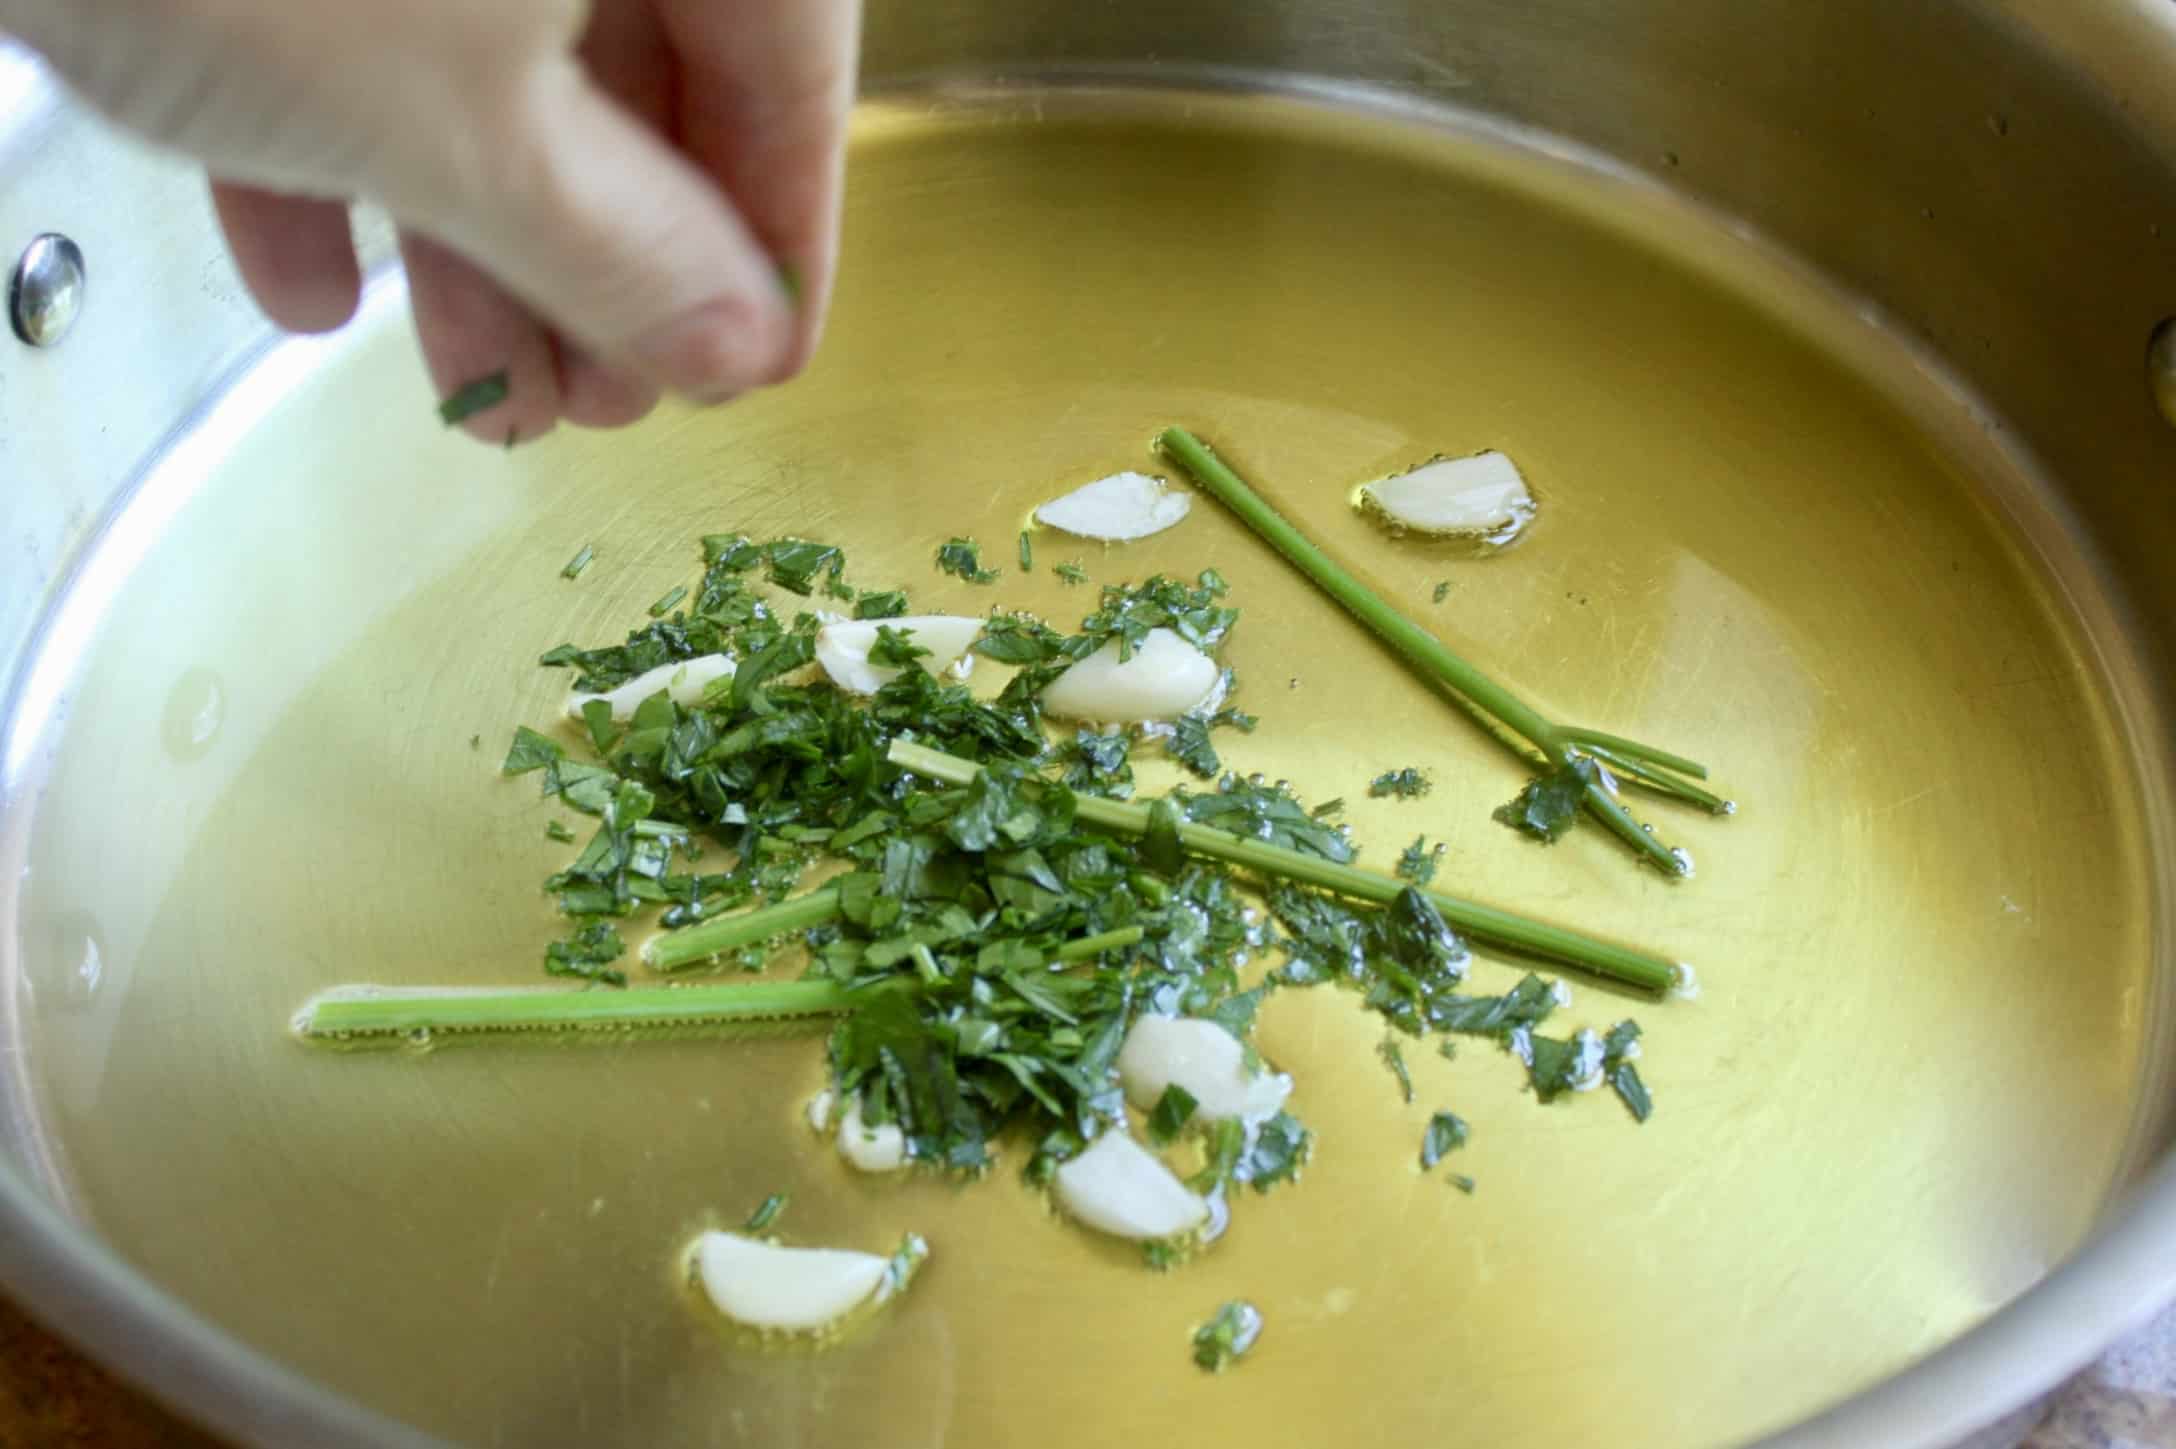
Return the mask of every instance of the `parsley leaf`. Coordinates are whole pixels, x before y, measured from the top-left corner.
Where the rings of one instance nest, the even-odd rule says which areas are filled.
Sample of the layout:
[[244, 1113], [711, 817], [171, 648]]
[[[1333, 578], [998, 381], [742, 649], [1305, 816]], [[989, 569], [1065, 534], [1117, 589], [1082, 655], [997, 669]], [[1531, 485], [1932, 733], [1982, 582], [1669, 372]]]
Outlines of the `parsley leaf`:
[[1151, 1112], [1147, 1123], [1149, 1140], [1154, 1146], [1163, 1147], [1175, 1140], [1184, 1130], [1193, 1117], [1198, 1104], [1194, 1096], [1179, 1084], [1168, 1085]]
[[1068, 585], [1077, 585], [1087, 582], [1089, 576], [1077, 563], [1065, 562], [1054, 566], [1052, 572]]
[[1209, 738], [1207, 725], [1199, 716], [1185, 715], [1176, 720], [1166, 744], [1166, 752], [1201, 778], [1214, 779], [1221, 768], [1221, 761]]
[[864, 591], [856, 599], [853, 617], [858, 620], [866, 620], [898, 617], [906, 614], [909, 604], [907, 596], [903, 591], [892, 590], [888, 591]]
[[1198, 1327], [1193, 1336], [1193, 1357], [1196, 1364], [1209, 1373], [1220, 1372], [1247, 1353], [1259, 1338], [1263, 1323], [1259, 1310], [1251, 1303], [1234, 1300], [1221, 1305], [1210, 1320]]
[[1401, 799], [1414, 799], [1426, 794], [1432, 787], [1432, 783], [1422, 771], [1415, 767], [1404, 767], [1385, 772], [1373, 778], [1369, 783], [1368, 792], [1371, 798], [1395, 797]]
[[1295, 1117], [1281, 1111], [1257, 1127], [1252, 1144], [1244, 1151], [1232, 1174], [1235, 1180], [1251, 1184], [1259, 1192], [1265, 1192], [1277, 1184], [1296, 1181], [1312, 1150], [1312, 1135]]
[[566, 939], [548, 944], [545, 954], [545, 969], [548, 974], [575, 977], [612, 986], [625, 986], [626, 974], [608, 965], [625, 952], [624, 943], [614, 928], [604, 921], [592, 921], [580, 927]]
[[1513, 800], [1494, 811], [1495, 820], [1543, 842], [1553, 843], [1569, 829], [1583, 806], [1587, 787], [1597, 779], [1594, 762], [1582, 756], [1563, 767], [1531, 780]]
[[1402, 1049], [1395, 1038], [1387, 1036], [1378, 1044], [1377, 1053], [1397, 1081], [1403, 1101], [1409, 1104], [1414, 1100], [1414, 1089], [1409, 1070], [1404, 1060]]
[[1465, 1120], [1450, 1111], [1438, 1111], [1432, 1115], [1424, 1136], [1420, 1156], [1420, 1165], [1423, 1170], [1433, 1169], [1448, 1153], [1464, 1146], [1468, 1140], [1469, 1128]]
[[1446, 847], [1439, 843], [1432, 851], [1426, 847], [1426, 836], [1415, 836], [1414, 841], [1402, 852], [1394, 868], [1395, 874], [1417, 887], [1427, 887], [1434, 878]]
[[940, 570], [975, 584], [992, 584], [999, 576], [999, 571], [982, 567], [979, 546], [973, 540], [954, 537], [936, 551], [936, 564]]
[[473, 379], [463, 384], [439, 403], [437, 410], [443, 426], [454, 426], [498, 406], [506, 400], [510, 393], [509, 372], [503, 368], [495, 372]]
[[536, 770], [553, 764], [562, 758], [564, 752], [556, 743], [526, 726], [518, 726], [502, 768], [502, 774], [517, 775]]

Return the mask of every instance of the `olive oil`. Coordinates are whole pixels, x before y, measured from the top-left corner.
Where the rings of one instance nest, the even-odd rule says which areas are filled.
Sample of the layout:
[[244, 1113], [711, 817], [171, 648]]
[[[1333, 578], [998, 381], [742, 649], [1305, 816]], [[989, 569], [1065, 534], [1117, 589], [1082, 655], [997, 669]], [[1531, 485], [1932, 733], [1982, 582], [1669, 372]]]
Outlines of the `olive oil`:
[[[667, 411], [631, 433], [566, 434], [505, 454], [441, 433], [390, 288], [345, 338], [277, 349], [120, 518], [105, 549], [143, 553], [125, 578], [91, 572], [54, 631], [55, 713], [13, 721], [10, 746], [48, 751], [43, 798], [1, 850], [22, 919], [15, 1025], [58, 1192], [157, 1282], [261, 1350], [420, 1428], [476, 1445], [1315, 1445], [1350, 1436], [1470, 1446], [1721, 1446], [1806, 1414], [1934, 1349], [2030, 1285], [2081, 1239], [2137, 1139], [2149, 965], [2146, 857], [2112, 690], [2051, 565], [2075, 553], [2010, 521], [2031, 486], [1842, 303], [1668, 199], [1487, 138], [1263, 99], [1055, 94], [870, 103], [855, 132], [844, 272], [825, 347], [806, 378], [717, 412]], [[556, 727], [568, 678], [533, 661], [556, 643], [614, 641], [697, 569], [697, 535], [732, 531], [841, 542], [856, 584], [908, 589], [916, 611], [1086, 613], [1094, 595], [1054, 572], [1076, 562], [1095, 583], [1217, 568], [1244, 614], [1226, 654], [1259, 732], [1218, 738], [1228, 766], [1345, 798], [1364, 860], [1386, 870], [1417, 833], [1445, 843], [1439, 887], [1675, 953], [1699, 967], [1699, 999], [1651, 1002], [1576, 981], [1564, 1028], [1639, 1017], [1656, 1115], [1639, 1127], [1606, 1092], [1539, 1106], [1493, 1047], [1410, 1051], [1411, 1105], [1376, 1056], [1380, 1022], [1332, 990], [1272, 997], [1257, 1032], [1318, 1142], [1300, 1185], [1233, 1201], [1231, 1228], [1202, 1258], [1164, 1274], [1064, 1223], [1018, 1180], [1022, 1143], [981, 1183], [855, 1177], [802, 1120], [823, 1073], [817, 1036], [311, 1051], [286, 1035], [293, 1007], [332, 983], [531, 983], [560, 924], [537, 884], [571, 852], [543, 834], [557, 810], [496, 768], [512, 726]], [[1513, 763], [1207, 498], [1174, 530], [1111, 548], [1036, 530], [1029, 575], [1011, 545], [1033, 505], [1108, 472], [1158, 469], [1147, 443], [1167, 424], [1190, 426], [1363, 579], [1551, 714], [1679, 748], [1711, 764], [1734, 818], [1640, 806], [1700, 867], [1673, 884], [1593, 827], [1543, 848], [1489, 818], [1523, 783]], [[742, 1346], [680, 1281], [688, 1238], [777, 1194], [786, 1241], [884, 1251], [917, 1230], [933, 1255], [906, 1299], [824, 1354]], [[1507, 452], [1543, 503], [1517, 547], [1486, 554], [1386, 536], [1347, 505], [1353, 488], [1431, 457]], [[1260, 1343], [1214, 1380], [1193, 1365], [1192, 1330], [1228, 1299], [1260, 1307]], [[1431, 1115], [1470, 1122], [1471, 1142], [1430, 1174], [1415, 1165]], [[933, 554], [953, 535], [978, 539], [993, 586], [939, 573]], [[1421, 799], [1369, 798], [1369, 779], [1415, 765], [1435, 783]], [[1474, 986], [1501, 990], [1523, 966], [1484, 958]]]

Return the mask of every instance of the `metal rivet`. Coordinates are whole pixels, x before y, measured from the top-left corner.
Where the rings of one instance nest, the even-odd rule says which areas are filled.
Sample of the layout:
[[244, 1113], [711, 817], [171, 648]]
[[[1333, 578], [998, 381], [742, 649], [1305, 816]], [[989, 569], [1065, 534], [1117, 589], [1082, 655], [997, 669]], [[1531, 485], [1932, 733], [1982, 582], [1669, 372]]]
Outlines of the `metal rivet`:
[[2153, 332], [2149, 345], [2147, 364], [2149, 381], [2153, 396], [2163, 416], [2172, 426], [2176, 426], [2176, 315], [2162, 321]]
[[55, 232], [37, 236], [25, 250], [12, 273], [8, 291], [10, 318], [16, 335], [31, 346], [47, 347], [59, 342], [80, 314], [87, 283], [84, 255], [74, 241]]

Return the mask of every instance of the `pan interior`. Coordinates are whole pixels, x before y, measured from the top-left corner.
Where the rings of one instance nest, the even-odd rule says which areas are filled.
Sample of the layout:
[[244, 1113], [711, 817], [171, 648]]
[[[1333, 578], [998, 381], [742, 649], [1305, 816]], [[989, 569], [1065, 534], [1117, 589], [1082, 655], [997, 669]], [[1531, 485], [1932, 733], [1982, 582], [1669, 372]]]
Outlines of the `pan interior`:
[[[668, 411], [637, 430], [490, 452], [440, 434], [390, 286], [343, 339], [276, 349], [141, 488], [55, 616], [6, 745], [39, 792], [2, 838], [12, 1037], [54, 1190], [141, 1269], [250, 1343], [420, 1427], [472, 1444], [952, 1445], [1324, 1442], [1349, 1432], [1475, 1444], [1722, 1445], [1779, 1425], [1898, 1369], [2022, 1292], [2078, 1243], [2119, 1178], [2134, 1124], [2150, 995], [2148, 856], [2108, 676], [2049, 560], [2073, 557], [2015, 473], [1834, 300], [1664, 200], [1488, 139], [1262, 97], [1054, 93], [865, 106], [854, 140], [845, 268], [826, 346], [807, 378], [717, 412]], [[551, 645], [613, 641], [695, 568], [697, 535], [730, 531], [840, 541], [858, 583], [909, 587], [919, 610], [1081, 615], [1093, 596], [1049, 571], [1074, 560], [1098, 583], [1218, 568], [1245, 614], [1228, 652], [1260, 731], [1222, 737], [1228, 764], [1345, 800], [1365, 859], [1385, 867], [1417, 833], [1445, 842], [1448, 889], [1675, 952], [1700, 967], [1702, 998], [1659, 1005], [1575, 982], [1574, 1024], [1640, 1019], [1657, 1115], [1640, 1128], [1605, 1093], [1539, 1107], [1493, 1048], [1414, 1052], [1410, 1106], [1376, 1057], [1379, 1022], [1335, 991], [1274, 997], [1258, 1028], [1319, 1142], [1300, 1186], [1236, 1204], [1233, 1229], [1201, 1262], [1159, 1275], [1061, 1222], [1016, 1180], [1019, 1148], [982, 1184], [855, 1178], [799, 1124], [822, 1064], [811, 1037], [333, 1055], [301, 1049], [284, 1031], [298, 1000], [336, 981], [530, 983], [556, 923], [538, 882], [564, 859], [532, 781], [497, 774], [510, 729], [556, 718], [566, 677], [534, 666]], [[1550, 712], [1698, 755], [1743, 808], [1728, 821], [1649, 811], [1700, 863], [1697, 880], [1668, 884], [1591, 828], [1543, 849], [1491, 822], [1519, 769], [1209, 501], [1165, 536], [1110, 549], [1039, 534], [1032, 578], [1011, 557], [1023, 515], [1063, 487], [1148, 462], [1146, 440], [1168, 422], [1192, 425], [1367, 581]], [[783, 1190], [790, 1240], [883, 1249], [912, 1227], [934, 1245], [926, 1277], [873, 1329], [820, 1357], [732, 1345], [674, 1277], [678, 1245]], [[1529, 537], [1486, 560], [1382, 536], [1347, 508], [1352, 485], [1429, 457], [1491, 447], [1517, 458], [1542, 500]], [[1189, 1362], [1187, 1333], [1223, 1300], [1246, 1297], [1268, 1320], [1255, 1354], [1214, 1381]], [[1415, 1166], [1423, 1124], [1440, 1107], [1471, 1120], [1470, 1198]], [[1004, 578], [982, 589], [936, 573], [931, 552], [952, 534], [977, 536]], [[1413, 764], [1437, 782], [1420, 803], [1368, 800], [1369, 777]], [[1485, 959], [1475, 985], [1500, 990], [1522, 966]]]

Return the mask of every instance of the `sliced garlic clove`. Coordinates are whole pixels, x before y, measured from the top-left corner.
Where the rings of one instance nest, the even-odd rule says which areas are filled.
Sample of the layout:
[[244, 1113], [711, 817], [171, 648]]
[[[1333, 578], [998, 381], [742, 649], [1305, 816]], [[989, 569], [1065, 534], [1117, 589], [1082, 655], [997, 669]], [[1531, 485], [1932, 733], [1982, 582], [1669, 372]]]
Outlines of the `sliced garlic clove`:
[[1179, 1086], [1195, 1099], [1197, 1116], [1206, 1119], [1236, 1118], [1251, 1125], [1280, 1112], [1292, 1089], [1291, 1077], [1269, 1072], [1248, 1073], [1243, 1045], [1221, 1026], [1208, 1020], [1148, 1015], [1137, 1019], [1127, 1034], [1116, 1062], [1127, 1099], [1143, 1111], [1153, 1109], [1169, 1086]]
[[855, 1251], [787, 1247], [734, 1233], [711, 1231], [700, 1235], [693, 1251], [698, 1275], [707, 1296], [723, 1315], [752, 1328], [800, 1333], [821, 1332], [875, 1297], [885, 1284], [888, 1258]]
[[811, 1130], [819, 1134], [824, 1134], [830, 1130], [835, 1099], [834, 1093], [827, 1089], [818, 1093], [805, 1105], [805, 1115]]
[[732, 677], [736, 671], [735, 661], [726, 654], [711, 654], [655, 667], [606, 692], [590, 694], [570, 694], [564, 710], [569, 718], [581, 720], [585, 703], [603, 699], [611, 708], [614, 722], [630, 721], [639, 705], [662, 689], [678, 706], [693, 707], [701, 703], [706, 686], [714, 680]]
[[1366, 485], [1361, 497], [1394, 526], [1425, 534], [1478, 536], [1499, 542], [1507, 541], [1533, 517], [1537, 506], [1518, 468], [1507, 455], [1492, 450], [1467, 457], [1433, 460], [1407, 472]]
[[857, 1092], [849, 1101], [838, 1127], [837, 1138], [838, 1150], [850, 1165], [863, 1172], [880, 1173], [895, 1171], [904, 1166], [907, 1160], [906, 1140], [902, 1129], [895, 1123], [873, 1125], [865, 1123], [862, 1115], [860, 1098]]
[[1135, 1142], [1124, 1130], [1113, 1128], [1055, 1171], [1054, 1187], [1061, 1206], [1088, 1227], [1116, 1236], [1136, 1240], [1168, 1239], [1190, 1233], [1209, 1220], [1209, 1208], [1202, 1198], [1189, 1190], [1156, 1156]]
[[1119, 641], [1114, 639], [1068, 668], [1041, 693], [1044, 712], [1060, 718], [1114, 724], [1167, 722], [1201, 708], [1220, 689], [1221, 671], [1214, 660], [1167, 628], [1153, 628], [1122, 663], [1119, 658]]
[[1172, 488], [1160, 479], [1129, 470], [1094, 481], [1040, 506], [1035, 513], [1036, 521], [1079, 537], [1104, 541], [1130, 541], [1158, 533], [1181, 522], [1191, 508], [1192, 493]]
[[902, 667], [871, 665], [868, 655], [878, 642], [880, 626], [911, 635], [911, 644], [930, 653], [916, 661], [933, 674], [955, 667], [982, 632], [984, 619], [955, 616], [906, 616], [892, 619], [842, 621], [825, 625], [816, 635], [815, 656], [834, 684], [852, 694], [871, 695], [902, 672]]

